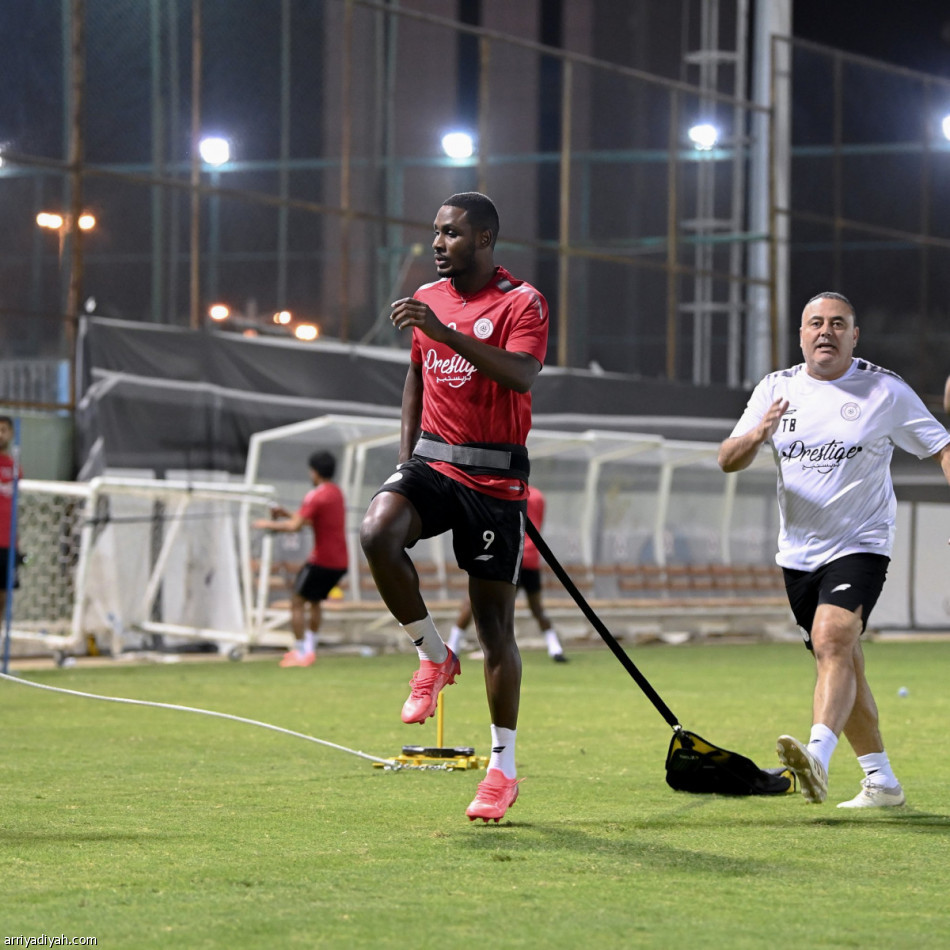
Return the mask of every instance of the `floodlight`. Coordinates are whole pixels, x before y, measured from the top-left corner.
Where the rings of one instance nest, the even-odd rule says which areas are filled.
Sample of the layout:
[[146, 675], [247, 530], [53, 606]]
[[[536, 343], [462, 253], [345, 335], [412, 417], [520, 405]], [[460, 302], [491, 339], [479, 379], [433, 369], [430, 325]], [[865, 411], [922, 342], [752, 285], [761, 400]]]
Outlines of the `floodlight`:
[[57, 230], [63, 227], [64, 219], [62, 215], [55, 213], [41, 212], [36, 215], [36, 222], [38, 226], [53, 230]]
[[471, 157], [474, 152], [474, 140], [470, 133], [463, 131], [455, 131], [447, 133], [443, 136], [441, 144], [444, 151], [447, 156], [454, 159], [463, 159]]
[[313, 341], [319, 337], [319, 328], [312, 324], [304, 323], [299, 325], [294, 329], [294, 334], [296, 338], [302, 341]]
[[719, 129], [710, 123], [698, 123], [690, 128], [687, 134], [695, 149], [701, 151], [711, 150], [717, 144], [719, 137]]
[[943, 119], [941, 123], [941, 127], [944, 137], [948, 140], [950, 140], [950, 115], [946, 115]]
[[230, 309], [224, 304], [214, 304], [209, 309], [208, 315], [212, 320], [220, 322], [226, 320], [230, 315]]
[[230, 142], [225, 138], [217, 136], [209, 136], [202, 139], [199, 144], [199, 153], [202, 159], [206, 164], [214, 166], [222, 165], [230, 160]]
[[[61, 214], [53, 212], [41, 212], [36, 215], [36, 224], [40, 227], [52, 230], [59, 230], [63, 229], [69, 219], [65, 216]], [[84, 231], [92, 230], [96, 225], [97, 221], [94, 215], [88, 212], [84, 212], [77, 218], [77, 223], [79, 228]]]

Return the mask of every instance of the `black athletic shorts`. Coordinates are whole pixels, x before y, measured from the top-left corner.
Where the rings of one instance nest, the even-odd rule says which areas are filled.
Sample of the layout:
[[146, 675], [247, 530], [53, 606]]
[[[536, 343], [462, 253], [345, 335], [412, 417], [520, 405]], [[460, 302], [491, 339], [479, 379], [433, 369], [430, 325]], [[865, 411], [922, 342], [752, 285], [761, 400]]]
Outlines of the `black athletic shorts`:
[[471, 576], [487, 580], [504, 580], [517, 585], [523, 551], [526, 514], [526, 500], [502, 500], [475, 490], [440, 473], [422, 460], [413, 458], [402, 464], [377, 492], [395, 492], [408, 498], [416, 510], [422, 522], [421, 538], [435, 537], [451, 529], [456, 563]]
[[[0, 590], [6, 590], [7, 584], [7, 575], [9, 567], [9, 548], [0, 548]], [[20, 586], [18, 572], [19, 566], [23, 560], [22, 556], [17, 551], [14, 568], [13, 583], [13, 588], [17, 588]]]
[[527, 594], [533, 594], [539, 592], [542, 587], [540, 569], [522, 567], [518, 584], [518, 586], [524, 589]]
[[862, 632], [866, 628], [869, 617], [882, 591], [890, 559], [886, 556], [868, 553], [857, 553], [840, 557], [811, 572], [783, 568], [786, 591], [796, 621], [802, 629], [806, 647], [812, 649], [810, 630], [819, 604], [832, 604], [852, 612], [860, 606], [862, 610]]
[[326, 599], [330, 592], [345, 574], [345, 570], [322, 567], [307, 563], [300, 569], [295, 580], [293, 588], [294, 593], [311, 603], [317, 603]]

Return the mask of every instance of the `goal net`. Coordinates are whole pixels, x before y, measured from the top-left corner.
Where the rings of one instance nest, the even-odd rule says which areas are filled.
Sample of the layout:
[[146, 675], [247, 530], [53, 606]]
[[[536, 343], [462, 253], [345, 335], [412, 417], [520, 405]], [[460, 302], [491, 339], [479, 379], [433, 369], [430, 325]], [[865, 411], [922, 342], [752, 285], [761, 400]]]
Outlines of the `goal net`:
[[165, 639], [214, 642], [220, 646], [245, 646], [254, 642], [255, 630], [252, 622], [254, 587], [249, 571], [250, 522], [265, 514], [274, 499], [273, 487], [240, 483], [105, 477], [82, 483], [24, 480], [19, 483], [17, 519], [19, 548], [26, 558], [19, 571], [19, 587], [14, 593], [10, 636], [20, 652], [86, 652], [90, 646], [117, 654], [129, 648], [155, 645]]
[[[375, 588], [369, 575], [358, 541], [360, 523], [375, 490], [394, 470], [398, 457], [400, 423], [397, 418], [326, 415], [321, 417], [255, 433], [250, 438], [245, 478], [245, 484], [265, 483], [273, 486], [280, 506], [296, 512], [307, 492], [313, 488], [308, 472], [307, 459], [316, 450], [328, 450], [336, 460], [335, 480], [343, 492], [346, 505], [346, 532], [350, 568], [341, 584], [347, 598], [358, 599], [368, 593], [375, 597]], [[283, 534], [263, 539], [262, 558], [272, 558], [272, 571], [291, 577], [309, 554], [313, 538], [308, 530], [297, 534]], [[431, 544], [427, 540], [415, 549], [428, 551]]]
[[[644, 564], [643, 577], [672, 577], [672, 566], [688, 577], [715, 566], [768, 563], [778, 534], [772, 459], [763, 457], [736, 477], [724, 478], [717, 462], [718, 443], [672, 440], [656, 434], [590, 429], [535, 428], [528, 437], [532, 481], [548, 498], [542, 533], [576, 583], [586, 594], [608, 601], [632, 631], [640, 628], [639, 600], [681, 594], [634, 587]], [[310, 487], [306, 460], [313, 450], [329, 450], [337, 459], [336, 479], [346, 499], [349, 570], [340, 585], [342, 597], [324, 613], [324, 625], [358, 635], [379, 634], [392, 620], [375, 587], [359, 543], [360, 524], [375, 493], [396, 468], [400, 441], [399, 418], [328, 415], [252, 434], [249, 444], [245, 482], [273, 484], [281, 505], [295, 511]], [[262, 630], [276, 630], [288, 622], [287, 580], [306, 557], [311, 539], [304, 533], [260, 538], [255, 545], [255, 572], [260, 581], [258, 622]], [[429, 611], [447, 621], [456, 616], [468, 582], [456, 564], [449, 533], [415, 543], [411, 551]], [[580, 636], [590, 632], [583, 615], [569, 604], [561, 627], [572, 625]], [[551, 599], [569, 600], [552, 577], [548, 580]], [[526, 632], [533, 635], [537, 624], [522, 610]]]

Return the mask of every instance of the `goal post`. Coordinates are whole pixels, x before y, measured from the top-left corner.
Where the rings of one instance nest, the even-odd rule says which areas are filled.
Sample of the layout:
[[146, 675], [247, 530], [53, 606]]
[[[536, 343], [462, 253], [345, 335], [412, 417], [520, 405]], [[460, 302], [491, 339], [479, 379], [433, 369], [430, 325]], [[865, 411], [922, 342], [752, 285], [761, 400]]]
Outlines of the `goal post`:
[[22, 479], [19, 484], [18, 542], [25, 559], [19, 570], [19, 586], [14, 592], [10, 636], [20, 652], [85, 653], [91, 643], [104, 644], [114, 656], [146, 639], [170, 637], [236, 647], [253, 646], [258, 629], [254, 621], [255, 584], [250, 571], [251, 521], [265, 514], [276, 498], [272, 486], [223, 481], [200, 481], [103, 476], [81, 483]]
[[[315, 450], [327, 450], [335, 457], [337, 465], [334, 480], [343, 492], [346, 505], [346, 535], [350, 567], [341, 585], [351, 599], [359, 600], [369, 581], [358, 540], [360, 523], [374, 491], [392, 472], [398, 456], [401, 423], [397, 417], [373, 417], [330, 414], [254, 433], [250, 438], [245, 473], [245, 484], [265, 483], [274, 486], [280, 504], [290, 510], [297, 510], [307, 492], [312, 489], [307, 470], [307, 459]], [[299, 535], [284, 535], [272, 539], [267, 551], [274, 561], [303, 564], [309, 551], [310, 535], [303, 533]]]

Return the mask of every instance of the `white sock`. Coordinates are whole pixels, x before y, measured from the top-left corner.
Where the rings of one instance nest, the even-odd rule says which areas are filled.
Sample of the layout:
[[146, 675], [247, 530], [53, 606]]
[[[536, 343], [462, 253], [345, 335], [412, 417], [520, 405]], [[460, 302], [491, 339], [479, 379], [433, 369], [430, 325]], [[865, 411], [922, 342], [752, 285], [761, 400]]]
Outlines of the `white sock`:
[[545, 639], [549, 656], [554, 656], [563, 652], [557, 633], [552, 627], [543, 633]]
[[317, 641], [317, 634], [313, 631], [309, 629], [305, 631], [300, 652], [304, 653], [315, 652]]
[[886, 751], [878, 753], [872, 753], [856, 757], [867, 778], [874, 776], [874, 782], [888, 788], [893, 788], [900, 785], [892, 770]]
[[815, 757], [823, 766], [827, 775], [829, 769], [830, 759], [838, 742], [838, 738], [833, 731], [823, 724], [817, 723], [812, 726], [810, 737], [806, 750]]
[[451, 628], [448, 643], [447, 641], [448, 648], [457, 654], [462, 640], [464, 636], [464, 630], [457, 625], [453, 624]]
[[516, 730], [498, 727], [492, 723], [491, 728], [491, 735], [492, 747], [488, 765], [488, 769], [500, 769], [508, 779], [514, 779], [517, 775], [515, 759], [515, 752]]
[[421, 660], [429, 660], [436, 663], [443, 663], [448, 655], [448, 649], [437, 630], [431, 615], [427, 613], [424, 618], [407, 624], [401, 625], [414, 644]]

